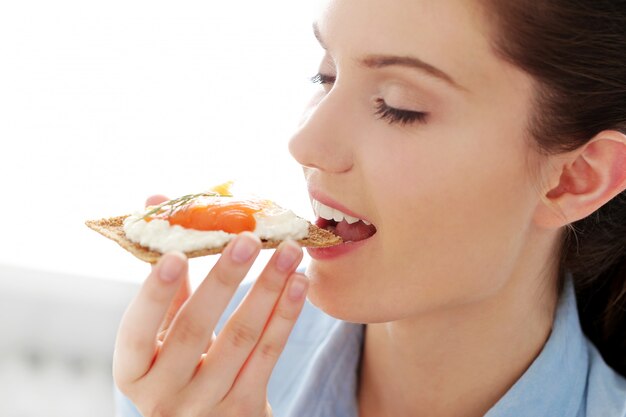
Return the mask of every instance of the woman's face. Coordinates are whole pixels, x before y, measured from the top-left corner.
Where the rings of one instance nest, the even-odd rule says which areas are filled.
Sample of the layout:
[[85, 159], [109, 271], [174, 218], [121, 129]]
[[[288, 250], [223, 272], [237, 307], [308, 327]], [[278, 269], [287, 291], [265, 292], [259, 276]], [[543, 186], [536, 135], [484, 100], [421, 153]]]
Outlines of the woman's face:
[[[315, 23], [316, 33], [327, 53], [319, 66], [319, 91], [311, 102], [300, 127], [290, 142], [290, 152], [303, 167], [315, 209], [316, 201], [374, 224], [340, 222], [335, 229], [347, 239], [365, 239], [326, 251], [310, 251], [313, 260], [308, 270], [311, 281], [309, 300], [331, 315], [354, 322], [377, 322], [394, 320], [481, 300], [497, 292], [519, 269], [539, 195], [529, 169], [530, 146], [524, 135], [533, 83], [528, 76], [495, 56], [487, 37], [487, 25], [474, 1], [463, 0], [329, 0]], [[323, 225], [335, 222], [319, 221]]]

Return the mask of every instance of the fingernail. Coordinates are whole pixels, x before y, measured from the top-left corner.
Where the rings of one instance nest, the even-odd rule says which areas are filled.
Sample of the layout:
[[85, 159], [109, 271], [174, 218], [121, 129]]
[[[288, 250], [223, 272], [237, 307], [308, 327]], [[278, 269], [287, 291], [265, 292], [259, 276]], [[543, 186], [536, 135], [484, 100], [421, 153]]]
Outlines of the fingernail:
[[308, 283], [305, 278], [298, 277], [293, 279], [288, 294], [290, 299], [294, 301], [298, 301], [303, 298], [303, 297], [306, 292], [307, 287]]
[[231, 250], [231, 257], [235, 262], [240, 263], [245, 263], [249, 261], [257, 250], [257, 246], [254, 241], [250, 238], [244, 235], [241, 235], [235, 238], [236, 240]]
[[180, 276], [183, 270], [184, 266], [184, 261], [177, 256], [167, 255], [163, 257], [159, 266], [159, 276], [163, 281], [168, 282], [173, 282], [177, 280]]
[[296, 261], [300, 255], [300, 251], [299, 247], [296, 247], [294, 243], [288, 243], [290, 244], [285, 244], [279, 248], [278, 259], [277, 257], [276, 265], [277, 269], [282, 272], [286, 272], [291, 269]]

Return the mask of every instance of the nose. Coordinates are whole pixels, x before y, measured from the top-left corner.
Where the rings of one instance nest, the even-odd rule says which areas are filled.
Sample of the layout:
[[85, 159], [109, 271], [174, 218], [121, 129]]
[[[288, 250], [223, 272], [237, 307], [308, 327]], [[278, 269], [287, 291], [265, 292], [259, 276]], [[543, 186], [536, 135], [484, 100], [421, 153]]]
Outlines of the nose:
[[289, 142], [289, 150], [293, 157], [303, 166], [334, 174], [349, 172], [353, 166], [353, 158], [351, 138], [354, 127], [350, 120], [350, 108], [346, 97], [342, 97], [341, 93], [337, 88], [333, 89], [322, 97], [313, 98], [306, 110], [303, 120]]

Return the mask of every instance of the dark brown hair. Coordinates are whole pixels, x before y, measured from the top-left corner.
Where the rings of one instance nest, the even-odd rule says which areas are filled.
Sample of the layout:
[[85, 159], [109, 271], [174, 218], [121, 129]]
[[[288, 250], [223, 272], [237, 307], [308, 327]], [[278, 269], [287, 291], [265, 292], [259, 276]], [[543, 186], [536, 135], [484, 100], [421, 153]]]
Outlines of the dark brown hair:
[[[603, 130], [615, 130], [626, 134], [626, 0], [483, 0], [489, 20], [495, 22], [494, 48], [499, 55], [532, 76], [536, 83], [533, 117], [529, 124], [529, 132], [538, 150], [547, 155], [570, 151], [579, 148]], [[597, 346], [607, 363], [620, 373], [626, 376], [626, 192], [623, 192], [590, 216], [574, 223], [564, 231], [559, 260], [561, 278], [569, 271], [574, 278], [582, 326], [589, 339]]]

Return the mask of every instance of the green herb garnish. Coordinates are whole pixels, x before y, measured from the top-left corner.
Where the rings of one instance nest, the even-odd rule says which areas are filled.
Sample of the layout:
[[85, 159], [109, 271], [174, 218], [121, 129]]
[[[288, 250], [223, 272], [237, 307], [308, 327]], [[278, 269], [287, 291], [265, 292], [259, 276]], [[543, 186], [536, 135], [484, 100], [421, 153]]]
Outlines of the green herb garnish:
[[154, 207], [147, 212], [137, 220], [145, 219], [155, 214], [160, 213], [165, 210], [169, 210], [168, 216], [170, 216], [177, 210], [183, 207], [188, 204], [195, 199], [202, 197], [232, 197], [232, 194], [225, 194], [214, 191], [209, 191], [201, 193], [193, 194], [188, 194], [172, 200], [169, 200]]

